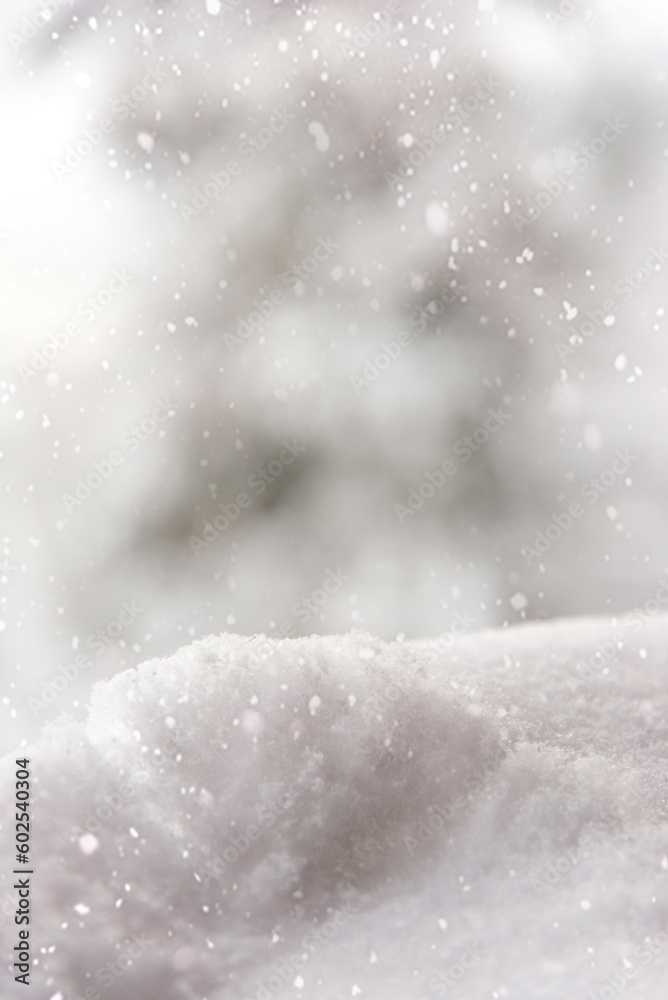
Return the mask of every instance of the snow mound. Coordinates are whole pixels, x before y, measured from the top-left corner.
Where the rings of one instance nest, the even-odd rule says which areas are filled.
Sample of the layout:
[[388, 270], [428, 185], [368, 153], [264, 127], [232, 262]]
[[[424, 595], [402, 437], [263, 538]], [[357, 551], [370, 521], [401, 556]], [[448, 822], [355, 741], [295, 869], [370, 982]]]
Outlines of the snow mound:
[[[194, 789], [198, 807], [180, 821], [175, 836], [190, 851], [204, 839], [206, 850], [220, 854], [248, 825], [256, 825], [260, 833], [235, 863], [235, 877], [249, 880], [229, 904], [257, 924], [265, 912], [267, 898], [301, 889], [305, 908], [319, 904], [346, 883], [361, 889], [376, 884], [407, 857], [403, 839], [411, 833], [416, 813], [465, 791], [464, 782], [470, 770], [502, 755], [500, 735], [487, 719], [470, 713], [462, 699], [439, 690], [425, 668], [429, 658], [419, 654], [399, 659], [392, 647], [360, 634], [335, 640], [318, 638], [272, 642], [229, 636], [206, 638], [165, 661], [150, 661], [134, 672], [124, 673], [96, 690], [86, 733], [92, 745], [153, 798], [152, 821], [160, 827], [173, 825], [175, 795], [182, 785]], [[281, 812], [281, 796], [290, 798], [290, 805]], [[172, 759], [156, 769], [155, 762], [171, 755]]]
[[[668, 756], [668, 695], [665, 654], [668, 622], [659, 617], [643, 624], [642, 634], [603, 619], [537, 624], [443, 642], [385, 643], [364, 633], [279, 641], [230, 635], [212, 636], [96, 685], [86, 726], [61, 717], [29, 752], [33, 777], [33, 976], [41, 998], [208, 1000], [362, 996], [388, 1000], [443, 996], [462, 979], [462, 997], [557, 998], [641, 978], [646, 1000], [665, 995], [668, 946], [666, 760]], [[8, 955], [16, 942], [10, 876], [3, 885], [2, 941]], [[13, 758], [2, 765], [3, 801], [12, 804]], [[2, 825], [4, 856], [10, 856], [14, 816], [5, 808]], [[17, 984], [6, 996], [22, 996]]]

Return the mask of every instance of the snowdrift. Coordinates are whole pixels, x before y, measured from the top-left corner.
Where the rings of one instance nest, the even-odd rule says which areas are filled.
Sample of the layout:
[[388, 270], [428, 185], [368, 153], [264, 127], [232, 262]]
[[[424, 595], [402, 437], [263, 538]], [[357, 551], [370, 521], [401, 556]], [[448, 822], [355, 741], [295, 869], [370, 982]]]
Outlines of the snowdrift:
[[[374, 1000], [417, 1000], [448, 995], [477, 998], [612, 997], [631, 987], [648, 1000], [665, 996], [668, 983], [667, 809], [668, 618], [659, 615], [622, 620], [580, 619], [525, 625], [447, 641], [383, 642], [364, 632], [278, 641], [225, 634], [207, 638], [95, 686], [86, 726], [63, 717], [46, 727], [37, 745], [2, 760], [2, 857], [14, 857], [14, 758], [29, 756], [33, 790], [31, 936], [35, 996], [49, 1000], [228, 1000], [365, 997]], [[8, 860], [2, 878], [3, 997], [25, 996], [6, 958], [17, 943], [16, 897]]]

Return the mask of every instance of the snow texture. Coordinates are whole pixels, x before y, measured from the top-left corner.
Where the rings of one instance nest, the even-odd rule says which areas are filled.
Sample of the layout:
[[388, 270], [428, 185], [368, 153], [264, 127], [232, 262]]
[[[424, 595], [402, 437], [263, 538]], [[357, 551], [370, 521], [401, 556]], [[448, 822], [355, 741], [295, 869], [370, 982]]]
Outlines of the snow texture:
[[[666, 771], [668, 748], [667, 617], [659, 615], [536, 623], [444, 641], [383, 642], [364, 632], [278, 641], [225, 634], [206, 638], [96, 685], [86, 725], [61, 715], [29, 750], [33, 783], [35, 996], [47, 1000], [229, 1000], [240, 998], [411, 1000], [449, 996], [533, 1000], [616, 996], [627, 989], [645, 1000], [665, 998], [668, 979], [668, 852]], [[11, 847], [14, 755], [3, 760], [3, 857]], [[13, 896], [6, 875], [2, 901], [2, 949], [14, 945]], [[18, 985], [3, 996], [25, 996]]]

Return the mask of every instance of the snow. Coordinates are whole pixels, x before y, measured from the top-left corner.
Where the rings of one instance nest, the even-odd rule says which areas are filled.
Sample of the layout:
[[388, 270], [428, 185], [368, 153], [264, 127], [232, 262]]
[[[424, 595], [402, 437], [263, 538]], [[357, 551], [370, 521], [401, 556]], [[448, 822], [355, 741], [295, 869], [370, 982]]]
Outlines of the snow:
[[[38, 997], [77, 996], [94, 987], [105, 1000], [206, 1000], [368, 997], [372, 1000], [421, 1000], [455, 993], [467, 999], [609, 997], [630, 986], [645, 1000], [663, 999], [668, 979], [667, 817], [668, 616], [657, 613], [536, 623], [460, 636], [445, 648], [436, 640], [384, 642], [365, 632], [278, 641], [227, 634], [206, 637], [164, 659], [152, 659], [95, 686], [86, 724], [61, 715], [28, 751], [33, 777], [35, 979]], [[2, 856], [10, 849], [13, 757], [2, 760]], [[2, 925], [2, 947], [11, 952], [15, 928], [11, 919]], [[11, 883], [5, 867], [2, 888], [5, 901]], [[23, 996], [5, 983], [2, 996]]]
[[[244, 634], [274, 633], [338, 562], [352, 580], [308, 621], [306, 630], [327, 634], [361, 626], [386, 639], [441, 633], [455, 614], [474, 613], [477, 627], [570, 614], [608, 613], [647, 599], [667, 568], [663, 554], [668, 458], [665, 424], [665, 263], [627, 284], [665, 239], [665, 5], [606, 0], [578, 5], [556, 25], [548, 18], [561, 4], [502, 1], [481, 6], [468, 0], [314, 5], [208, 0], [176, 5], [88, 0], [85, 16], [64, 1], [43, 25], [38, 0], [18, 0], [0, 9], [8, 57], [2, 64], [5, 203], [1, 224], [5, 299], [0, 417], [5, 513], [3, 555], [15, 568], [0, 590], [6, 704], [0, 702], [0, 749], [34, 737], [45, 720], [86, 700], [89, 682], [229, 624]], [[616, 484], [608, 499], [619, 515], [613, 524], [601, 504], [576, 521], [544, 558], [528, 565], [519, 552], [579, 490], [622, 447], [639, 456], [630, 481]], [[419, 514], [399, 524], [392, 510], [504, 396], [512, 396], [513, 426], [490, 441]], [[33, 717], [27, 701], [70, 663], [72, 636], [91, 637], [134, 598], [148, 608], [49, 709]], [[190, 542], [294, 436], [308, 448], [302, 458], [232, 523], [221, 540], [194, 557]], [[63, 500], [163, 397], [174, 400], [175, 414], [88, 497], [72, 507]], [[230, 351], [225, 341], [272, 291], [283, 296], [258, 332]], [[571, 154], [594, 143], [617, 115], [630, 125], [580, 172], [572, 172]], [[294, 269], [328, 237], [340, 246], [295, 286]], [[186, 223], [178, 211], [207, 186], [207, 205]], [[134, 279], [105, 305], [106, 289], [123, 267]], [[107, 116], [114, 126], [92, 150], [86, 138]], [[538, 197], [542, 203], [531, 225], [512, 222]], [[242, 168], [223, 189], [222, 170], [243, 157]], [[151, 72], [155, 79], [138, 103], [130, 95]], [[278, 133], [275, 108], [294, 115]], [[552, 199], [561, 171], [571, 172], [563, 192]], [[384, 367], [374, 379], [363, 376], [376, 357]], [[34, 21], [35, 37], [10, 41]], [[58, 179], [53, 164], [74, 163], [83, 159]], [[401, 192], [390, 179], [406, 163]], [[585, 336], [590, 311], [601, 321]], [[351, 377], [367, 382], [357, 395]], [[443, 603], [455, 584], [461, 596]]]
[[[295, 4], [270, 0], [196, 0], [182, 4], [54, 0], [17, 0], [0, 8], [7, 57], [2, 63], [3, 208], [0, 415], [4, 522], [0, 563], [0, 751], [31, 746], [35, 779], [35, 994], [41, 998], [192, 1000], [345, 997], [577, 998], [666, 995], [665, 806], [668, 439], [666, 428], [666, 5], [632, 0], [393, 0]], [[15, 947], [10, 871], [0, 865], [2, 945]], [[161, 661], [181, 645], [227, 627], [241, 634], [209, 637]], [[3, 845], [14, 819], [1, 807]]]

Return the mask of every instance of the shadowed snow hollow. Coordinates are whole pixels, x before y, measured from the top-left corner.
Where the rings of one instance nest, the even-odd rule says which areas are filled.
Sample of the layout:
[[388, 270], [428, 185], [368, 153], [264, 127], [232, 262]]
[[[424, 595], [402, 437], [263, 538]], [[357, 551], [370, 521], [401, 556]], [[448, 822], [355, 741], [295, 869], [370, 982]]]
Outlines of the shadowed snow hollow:
[[[665, 996], [668, 943], [666, 796], [666, 620], [646, 621], [641, 634], [601, 619], [526, 626], [464, 638], [445, 651], [435, 643], [384, 643], [364, 633], [277, 642], [229, 635], [210, 637], [96, 686], [86, 727], [61, 717], [29, 752], [33, 777], [33, 938], [39, 998], [100, 1000], [208, 1000], [359, 996], [390, 1000], [441, 996], [458, 986], [461, 997], [564, 998], [636, 978], [647, 1000]], [[11, 883], [4, 881], [2, 942], [7, 954], [15, 943]], [[4, 801], [12, 801], [13, 759], [3, 763]], [[6, 850], [14, 828], [10, 813], [2, 824]]]

